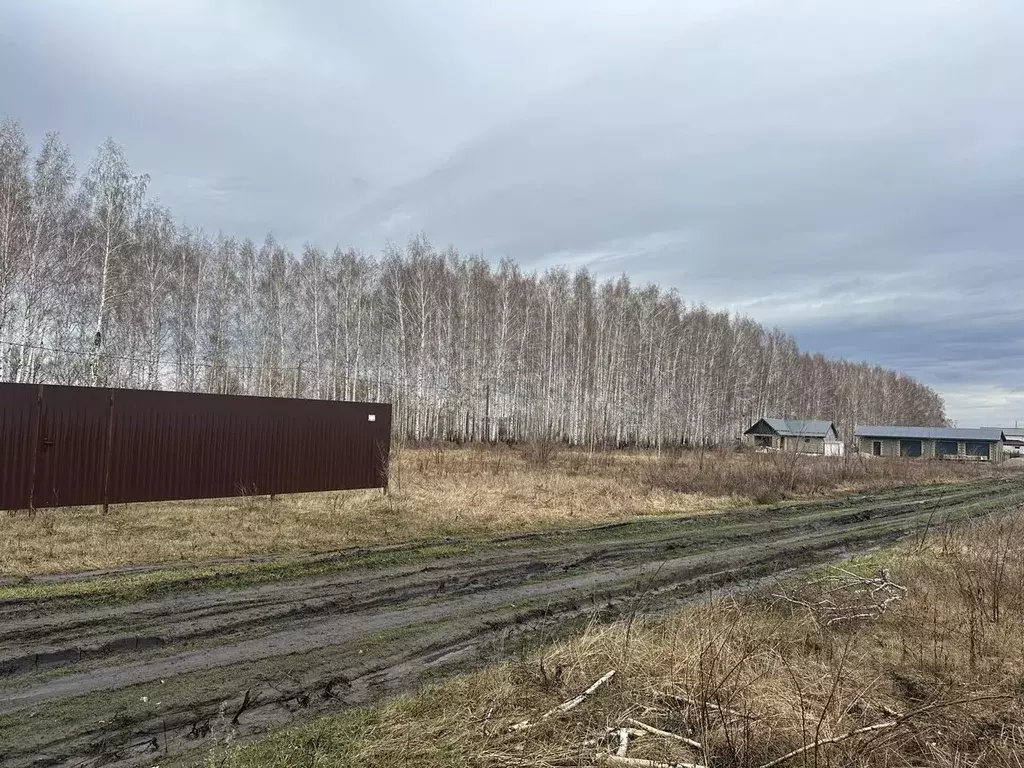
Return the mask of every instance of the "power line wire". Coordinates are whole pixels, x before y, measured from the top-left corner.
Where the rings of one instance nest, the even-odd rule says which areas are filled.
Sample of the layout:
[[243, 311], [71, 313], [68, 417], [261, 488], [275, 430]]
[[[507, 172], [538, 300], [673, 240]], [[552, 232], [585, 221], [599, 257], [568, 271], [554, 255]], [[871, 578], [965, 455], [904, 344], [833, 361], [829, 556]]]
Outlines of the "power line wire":
[[[251, 372], [287, 372], [298, 373], [304, 370], [308, 374], [312, 373], [310, 366], [271, 366], [260, 364], [242, 364], [216, 363], [201, 361], [180, 361], [172, 359], [156, 359], [112, 354], [105, 352], [86, 351], [0, 339], [0, 345], [16, 348], [21, 348], [87, 358], [96, 357], [112, 361], [133, 363], [154, 366], [180, 366], [185, 369], [197, 368]], [[391, 391], [405, 389], [407, 395], [412, 394], [411, 390], [420, 390], [449, 397], [456, 396], [484, 398], [488, 384], [484, 382], [478, 383], [475, 389], [467, 389], [457, 384], [448, 385], [407, 383], [403, 384], [383, 377], [379, 384], [381, 389]], [[354, 379], [355, 385], [364, 387], [369, 391], [379, 387], [375, 378], [358, 377]], [[345, 377], [347, 381], [352, 382], [352, 378]]]
[[[82, 357], [101, 357], [106, 360], [111, 360], [121, 362], [130, 362], [149, 365], [176, 365], [180, 362], [172, 359], [156, 359], [112, 354], [102, 351], [91, 351], [75, 350], [21, 342], [16, 342], [0, 339], [0, 344], [16, 347], [24, 348]], [[269, 366], [261, 366], [193, 361], [179, 363], [184, 366], [195, 367], [211, 367], [224, 369], [249, 370], [262, 368], [266, 370]], [[272, 370], [295, 371], [302, 371], [302, 365], [297, 366], [271, 366]]]

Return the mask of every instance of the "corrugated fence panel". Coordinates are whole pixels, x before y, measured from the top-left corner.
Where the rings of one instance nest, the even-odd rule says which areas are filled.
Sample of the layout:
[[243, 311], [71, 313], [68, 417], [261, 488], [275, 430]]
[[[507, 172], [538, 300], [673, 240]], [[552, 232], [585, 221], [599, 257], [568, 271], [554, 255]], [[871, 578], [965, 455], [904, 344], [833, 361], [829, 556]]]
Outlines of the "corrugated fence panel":
[[35, 507], [67, 506], [102, 501], [107, 449], [107, 432], [110, 413], [110, 390], [61, 387], [43, 387], [41, 397], [40, 442], [35, 475]]
[[32, 478], [34, 474], [33, 461], [36, 453], [38, 412], [38, 387], [22, 385], [0, 386], [0, 509], [21, 509], [31, 506]]
[[[0, 508], [13, 509], [30, 506], [33, 485], [35, 507], [236, 496], [383, 487], [390, 446], [391, 408], [388, 404], [358, 403], [129, 390], [0, 384]], [[33, 452], [33, 433], [39, 420], [39, 435]]]

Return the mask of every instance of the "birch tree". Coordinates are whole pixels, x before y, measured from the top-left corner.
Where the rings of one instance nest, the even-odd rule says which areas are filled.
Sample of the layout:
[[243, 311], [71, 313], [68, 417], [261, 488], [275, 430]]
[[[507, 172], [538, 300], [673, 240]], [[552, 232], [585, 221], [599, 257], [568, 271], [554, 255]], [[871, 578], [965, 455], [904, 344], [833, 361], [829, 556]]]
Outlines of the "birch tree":
[[114, 291], [123, 290], [137, 277], [129, 273], [119, 274], [126, 251], [135, 241], [135, 224], [141, 210], [149, 179], [147, 175], [134, 175], [125, 158], [122, 150], [111, 138], [101, 148], [84, 181], [83, 191], [84, 203], [92, 230], [92, 237], [88, 247], [95, 258], [98, 271], [96, 311], [91, 380], [94, 386], [102, 383], [105, 377], [103, 358], [105, 324], [108, 314], [111, 297], [120, 298]]
[[52, 317], [65, 298], [56, 287], [74, 284], [80, 274], [81, 261], [72, 248], [63, 252], [72, 258], [62, 258], [62, 243], [70, 230], [69, 211], [75, 172], [69, 151], [56, 134], [50, 133], [46, 137], [34, 164], [32, 179], [30, 212], [26, 220], [24, 270], [18, 336], [17, 362], [14, 377], [19, 382], [33, 381], [40, 364], [39, 358], [47, 339], [44, 335]]
[[[6, 120], [0, 124], [0, 340], [11, 335], [13, 318], [16, 312], [17, 290], [24, 268], [25, 235], [29, 218], [30, 204], [28, 169], [29, 149], [20, 127], [12, 121]], [[18, 350], [4, 345], [0, 350], [0, 372], [9, 376]]]

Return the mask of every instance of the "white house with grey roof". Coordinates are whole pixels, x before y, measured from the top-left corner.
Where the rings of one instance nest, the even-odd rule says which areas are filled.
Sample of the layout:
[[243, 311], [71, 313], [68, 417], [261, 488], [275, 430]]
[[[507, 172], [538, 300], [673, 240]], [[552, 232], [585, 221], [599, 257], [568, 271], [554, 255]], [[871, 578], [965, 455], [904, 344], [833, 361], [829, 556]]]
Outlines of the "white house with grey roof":
[[862, 454], [879, 457], [932, 458], [999, 462], [1003, 460], [1003, 447], [1004, 435], [1001, 429], [995, 428], [973, 429], [897, 426], [856, 426], [855, 438], [858, 451]]
[[833, 421], [820, 420], [801, 420], [764, 417], [760, 419], [744, 432], [743, 442], [757, 449], [790, 451], [798, 453], [831, 456], [842, 456], [844, 447]]

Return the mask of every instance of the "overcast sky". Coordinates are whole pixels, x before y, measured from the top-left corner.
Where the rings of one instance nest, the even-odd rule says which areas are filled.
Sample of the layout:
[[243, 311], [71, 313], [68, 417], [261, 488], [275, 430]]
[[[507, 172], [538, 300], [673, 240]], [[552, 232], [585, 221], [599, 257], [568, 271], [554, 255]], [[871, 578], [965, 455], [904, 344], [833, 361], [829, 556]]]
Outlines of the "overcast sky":
[[434, 0], [279, 0], [0, 0], [0, 114], [17, 118], [34, 141], [57, 129], [84, 166], [104, 137], [112, 135], [178, 218], [212, 231], [262, 238], [269, 229], [289, 244], [353, 245], [373, 250], [422, 230], [435, 242], [497, 258], [509, 255], [531, 270], [559, 264], [676, 287], [687, 300], [735, 310], [793, 333], [805, 349], [902, 368], [940, 391], [959, 426], [1010, 425], [1024, 416], [1024, 5], [1020, 0]]

